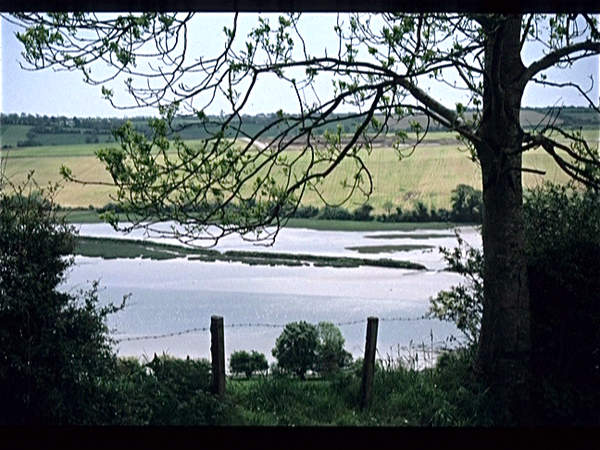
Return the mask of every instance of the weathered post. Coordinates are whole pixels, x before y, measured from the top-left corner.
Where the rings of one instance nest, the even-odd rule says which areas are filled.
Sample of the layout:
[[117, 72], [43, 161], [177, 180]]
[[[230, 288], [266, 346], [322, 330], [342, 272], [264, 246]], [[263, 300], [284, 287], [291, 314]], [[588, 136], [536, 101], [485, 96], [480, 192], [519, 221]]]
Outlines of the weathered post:
[[376, 346], [378, 326], [378, 318], [372, 317], [368, 317], [366, 341], [362, 378], [360, 393], [360, 408], [363, 409], [370, 407], [372, 400], [375, 363]]
[[225, 363], [224, 340], [224, 330], [223, 317], [217, 316], [212, 316], [210, 329], [211, 333], [211, 356], [212, 362], [213, 382], [212, 387], [213, 393], [217, 395], [220, 400], [224, 399], [225, 391]]

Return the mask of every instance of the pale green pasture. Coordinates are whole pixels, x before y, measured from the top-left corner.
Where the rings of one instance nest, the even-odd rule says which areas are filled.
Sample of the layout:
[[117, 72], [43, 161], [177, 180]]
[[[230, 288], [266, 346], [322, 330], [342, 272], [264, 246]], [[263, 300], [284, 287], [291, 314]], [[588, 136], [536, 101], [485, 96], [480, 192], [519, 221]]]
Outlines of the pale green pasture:
[[0, 148], [5, 145], [16, 146], [19, 141], [25, 141], [27, 138], [27, 132], [32, 127], [28, 126], [17, 126], [4, 124], [0, 124], [0, 129], [1, 133], [0, 138]]
[[6, 176], [15, 184], [23, 182], [26, 178], [30, 171], [34, 170], [34, 178], [39, 185], [43, 187], [51, 183], [61, 182], [63, 188], [57, 193], [56, 202], [62, 206], [73, 207], [102, 206], [111, 201], [109, 194], [117, 192], [109, 186], [85, 185], [64, 182], [60, 174], [60, 167], [64, 165], [70, 168], [76, 178], [89, 182], [111, 182], [110, 175], [105, 171], [101, 162], [94, 156], [83, 156], [81, 157], [35, 157], [7, 158], [6, 163]]
[[10, 158], [52, 158], [75, 157], [84, 157], [95, 156], [95, 152], [100, 149], [109, 147], [112, 144], [102, 143], [96, 144], [66, 145], [46, 146], [2, 149], [2, 156]]
[[[364, 154], [364, 160], [373, 180], [373, 191], [369, 200], [376, 213], [384, 212], [386, 206], [412, 208], [417, 200], [429, 206], [437, 208], [450, 206], [451, 192], [458, 184], [467, 184], [481, 190], [481, 179], [479, 167], [470, 160], [469, 152], [458, 150], [461, 145], [458, 141], [453, 145], [422, 145], [410, 156], [400, 160], [397, 152], [391, 148], [375, 147], [369, 155]], [[100, 162], [94, 155], [94, 151], [107, 146], [106, 144], [87, 144], [89, 145], [57, 146], [4, 150], [1, 155], [6, 165], [6, 173], [15, 183], [24, 180], [30, 170], [34, 170], [34, 177], [40, 185], [61, 181], [59, 171], [61, 164], [69, 167], [76, 178], [86, 181], [110, 182], [110, 177]], [[64, 187], [57, 196], [57, 202], [62, 205], [74, 207], [101, 206], [111, 201], [109, 194], [115, 192], [114, 187], [63, 183]], [[544, 171], [546, 176], [524, 173], [523, 178], [525, 186], [532, 187], [546, 180], [561, 183], [569, 179], [544, 151], [536, 150], [524, 154], [524, 167]], [[350, 182], [356, 169], [352, 161], [344, 161], [319, 187], [327, 201], [334, 204], [342, 201], [348, 196], [348, 189], [343, 186], [343, 180]], [[322, 207], [323, 203], [316, 192], [306, 191], [302, 204]], [[352, 210], [364, 202], [366, 198], [358, 192], [343, 206]], [[591, 130], [585, 130], [586, 138], [592, 140], [598, 134]], [[431, 133], [441, 139], [451, 138], [451, 133]], [[297, 151], [290, 151], [285, 153], [289, 159], [297, 155]]]

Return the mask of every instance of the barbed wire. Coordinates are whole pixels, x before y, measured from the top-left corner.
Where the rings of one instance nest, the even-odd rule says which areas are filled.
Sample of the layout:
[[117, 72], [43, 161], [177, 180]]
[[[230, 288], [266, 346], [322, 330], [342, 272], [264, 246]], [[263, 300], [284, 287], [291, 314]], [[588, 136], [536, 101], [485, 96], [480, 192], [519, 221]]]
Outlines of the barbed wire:
[[[210, 331], [210, 326], [205, 327], [200, 327], [192, 328], [176, 332], [162, 334], [138, 336], [125, 338], [117, 338], [113, 340], [118, 343], [123, 342], [159, 339], [183, 335], [198, 332], [205, 332]], [[239, 323], [237, 324], [225, 324], [224, 328], [262, 327], [269, 328], [285, 328], [286, 324], [247, 323]], [[408, 318], [399, 317], [391, 318], [378, 318], [379, 321], [383, 322], [387, 321], [392, 322], [406, 322], [426, 320], [438, 320], [437, 318], [424, 315], [423, 316]], [[366, 324], [366, 320], [364, 319], [344, 322], [335, 323], [333, 324], [339, 327], [360, 324]]]

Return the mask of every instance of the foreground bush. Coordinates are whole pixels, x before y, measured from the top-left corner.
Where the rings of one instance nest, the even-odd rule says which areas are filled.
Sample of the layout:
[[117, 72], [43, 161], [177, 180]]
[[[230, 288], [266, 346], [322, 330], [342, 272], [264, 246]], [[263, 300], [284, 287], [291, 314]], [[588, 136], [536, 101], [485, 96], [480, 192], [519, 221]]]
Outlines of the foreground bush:
[[538, 385], [542, 386], [541, 398], [547, 422], [552, 425], [589, 424], [600, 425], [600, 193], [590, 190], [582, 192], [565, 186], [548, 185], [542, 189], [530, 191], [525, 204], [528, 266], [530, 287], [532, 342], [532, 366]]
[[[582, 191], [570, 186], [547, 185], [531, 191], [525, 196], [526, 242], [530, 298], [532, 349], [531, 366], [534, 377], [534, 400], [539, 420], [549, 425], [600, 425], [600, 276], [600, 193], [593, 190]], [[474, 342], [480, 326], [482, 294], [482, 255], [480, 251], [460, 245], [454, 252], [443, 251], [451, 269], [465, 275], [467, 282], [439, 295], [431, 300], [430, 314], [444, 320], [452, 321]]]
[[112, 425], [148, 425], [152, 426], [201, 425], [227, 425], [232, 419], [234, 413], [228, 402], [222, 403], [211, 393], [210, 385], [212, 380], [209, 361], [203, 360], [173, 358], [167, 355], [158, 356], [154, 355], [153, 359], [142, 363], [136, 358], [128, 358], [118, 359], [116, 375], [106, 380], [110, 387], [111, 397], [105, 399], [105, 404], [112, 412]]
[[71, 254], [75, 244], [73, 230], [55, 217], [49, 197], [32, 182], [9, 191], [6, 184], [0, 188], [0, 424], [80, 424], [103, 423], [110, 421], [110, 411], [105, 406], [108, 395], [105, 380], [112, 376], [116, 361], [106, 327], [106, 317], [118, 309], [112, 306], [99, 307], [95, 288], [79, 296], [57, 291], [58, 287], [72, 263]]

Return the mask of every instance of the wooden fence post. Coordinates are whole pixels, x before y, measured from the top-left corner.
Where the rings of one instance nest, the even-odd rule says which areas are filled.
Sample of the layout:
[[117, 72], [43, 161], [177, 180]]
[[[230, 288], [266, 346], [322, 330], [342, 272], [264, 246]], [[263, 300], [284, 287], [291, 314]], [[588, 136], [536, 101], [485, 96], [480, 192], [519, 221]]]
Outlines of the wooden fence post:
[[378, 326], [378, 318], [374, 317], [368, 317], [366, 341], [362, 378], [360, 392], [360, 408], [362, 409], [369, 408], [372, 400], [375, 363], [376, 346]]
[[217, 395], [221, 401], [225, 395], [225, 363], [224, 340], [224, 330], [223, 317], [217, 316], [212, 316], [210, 329], [211, 333], [211, 356], [212, 362], [213, 382], [212, 387], [213, 393]]

